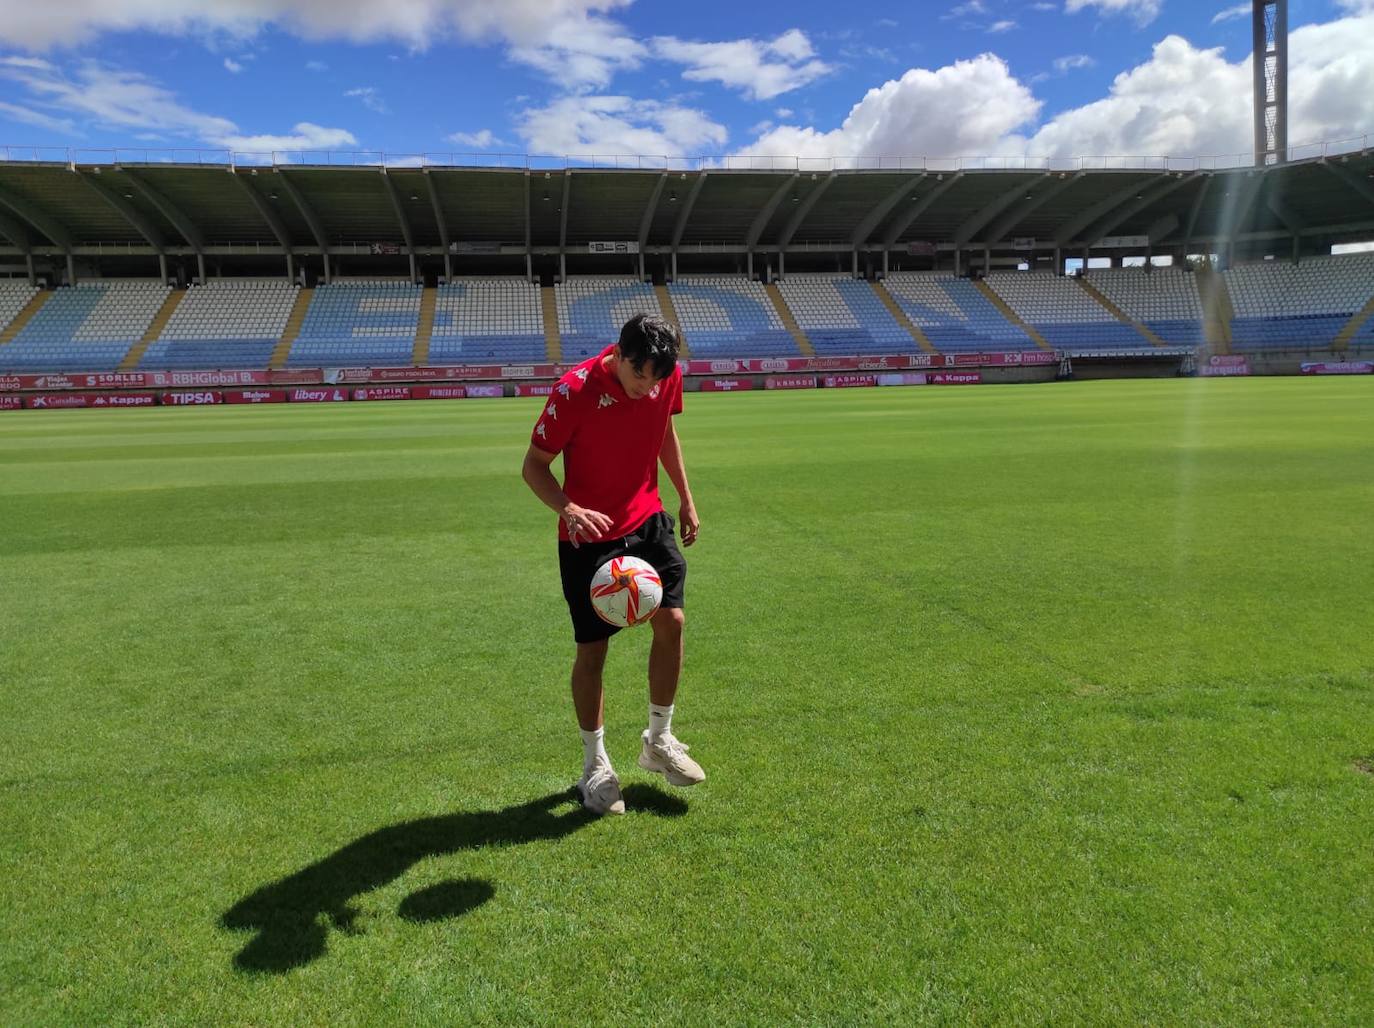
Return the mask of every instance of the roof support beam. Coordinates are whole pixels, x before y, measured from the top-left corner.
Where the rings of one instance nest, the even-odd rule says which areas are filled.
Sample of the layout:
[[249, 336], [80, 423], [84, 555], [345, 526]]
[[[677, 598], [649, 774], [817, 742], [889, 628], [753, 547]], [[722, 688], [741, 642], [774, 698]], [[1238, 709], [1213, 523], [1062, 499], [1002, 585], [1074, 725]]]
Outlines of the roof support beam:
[[769, 220], [788, 191], [795, 190], [795, 185], [799, 176], [799, 172], [794, 172], [781, 183], [764, 206], [756, 215], [747, 232], [745, 242], [746, 252], [752, 251], [757, 244], [759, 239]]
[[561, 203], [559, 212], [560, 216], [559, 249], [560, 281], [566, 281], [566, 263], [565, 259], [567, 222], [570, 205], [570, 193], [572, 173], [570, 169], [565, 169]]
[[1264, 184], [1265, 178], [1264, 174], [1251, 174], [1242, 178], [1239, 184], [1232, 187], [1239, 190], [1239, 197], [1232, 209], [1233, 215], [1229, 229], [1222, 238], [1230, 244], [1234, 244], [1240, 236], [1242, 228], [1249, 220], [1260, 191]]
[[784, 252], [802, 223], [815, 204], [836, 179], [836, 172], [832, 171], [819, 185], [815, 186], [799, 204], [783, 228], [778, 239], [777, 246], [780, 254]]
[[903, 198], [908, 196], [927, 175], [923, 172], [909, 178], [893, 190], [866, 215], [856, 228], [851, 236], [851, 245], [855, 250], [864, 247], [875, 228]]
[[959, 171], [940, 181], [937, 175], [938, 185], [923, 197], [911, 204], [910, 208], [898, 217], [889, 230], [883, 241], [883, 250], [891, 250], [901, 236], [917, 218], [934, 204], [960, 180], [964, 173]]
[[1340, 164], [1329, 161], [1324, 161], [1319, 165], [1330, 173], [1359, 195], [1370, 204], [1374, 204], [1374, 185], [1371, 185], [1370, 181], [1359, 177]]
[[286, 254], [291, 256], [293, 248], [287, 229], [278, 215], [256, 189], [247, 182], [245, 176], [231, 171], [231, 177], [237, 182], [273, 233]]
[[663, 172], [658, 177], [642, 216], [637, 238], [638, 248], [639, 278], [644, 279], [644, 251], [655, 211], [667, 178], [667, 172]]
[[1203, 182], [1191, 206], [1184, 231], [1184, 245], [1185, 251], [1191, 248], [1194, 233], [1202, 206], [1215, 180], [1214, 176], [1210, 172], [1205, 174]]
[[205, 246], [203, 235], [191, 219], [168, 199], [143, 181], [126, 167], [118, 167], [120, 171], [130, 183], [136, 192], [140, 193], [146, 200], [159, 210], [176, 229], [197, 254], [203, 253]]
[[395, 211], [405, 244], [409, 261], [411, 282], [415, 281], [417, 277], [413, 233], [396, 185], [390, 174], [383, 168], [380, 173], [387, 193]]
[[284, 190], [290, 197], [302, 215], [316, 241], [323, 259], [326, 285], [332, 278], [330, 255], [330, 248], [322, 226], [314, 211], [286, 172], [275, 168], [274, 173], [280, 181]]
[[[532, 234], [530, 193], [532, 185], [530, 181], [530, 170], [526, 168], [523, 175], [524, 245], [527, 281], [534, 283], [532, 264], [532, 251], [531, 246]], [[446, 270], [450, 264], [446, 256]], [[449, 250], [447, 243], [445, 243], [445, 253]]]
[[1187, 178], [1173, 178], [1161, 183], [1157, 183], [1145, 189], [1137, 195], [1135, 199], [1118, 208], [1094, 225], [1084, 236], [1084, 242], [1089, 247], [1097, 245], [1102, 238], [1110, 234], [1126, 220], [1189, 182]]
[[160, 231], [139, 211], [122, 196], [117, 194], [108, 187], [95, 181], [100, 172], [88, 172], [77, 170], [76, 174], [90, 189], [118, 213], [160, 255], [165, 253], [166, 241]]
[[7, 207], [16, 215], [58, 246], [64, 252], [70, 254], [73, 248], [72, 234], [60, 221], [31, 203], [0, 188], [0, 205]]
[[[435, 218], [444, 254], [445, 280], [450, 280], [452, 276], [451, 250], [449, 233], [437, 192], [433, 176], [428, 168], [423, 168], [422, 173]], [[528, 192], [528, 171], [526, 171], [526, 248], [528, 251], [529, 239]]]
[[1003, 216], [984, 236], [986, 246], [993, 247], [999, 243], [1023, 220], [1041, 206], [1070, 188], [1085, 176], [1085, 172], [1079, 171], [1048, 184], [1042, 183], [1027, 199]]
[[1179, 221], [1177, 214], [1171, 212], [1160, 217], [1147, 228], [1146, 234], [1150, 247], [1164, 240], [1178, 228]]
[[697, 176], [679, 213], [678, 219], [675, 224], [670, 246], [675, 255], [679, 245], [695, 203], [709, 173], [703, 170]]
[[1141, 195], [1146, 186], [1139, 183], [1133, 183], [1115, 192], [1084, 211], [1061, 227], [1055, 238], [1055, 247], [1066, 247], [1091, 225], [1109, 216], [1121, 206], [1134, 200]]
[[1273, 177], [1276, 173], [1271, 173], [1271, 178], [1267, 190], [1265, 202], [1267, 207], [1284, 225], [1295, 236], [1299, 236], [1307, 226], [1305, 222], [1292, 211], [1274, 192], [1275, 181]]
[[[954, 232], [953, 241], [956, 248], [964, 247], [995, 217], [1004, 211], [1019, 198], [1023, 198], [1027, 201], [1033, 199], [1033, 194], [1028, 192], [1035, 184], [1018, 183], [1012, 188], [1006, 191], [965, 220]], [[1039, 181], [1043, 182], [1049, 175], [1041, 175]]]
[[21, 222], [10, 217], [0, 208], [0, 234], [11, 241], [20, 252], [26, 254], [31, 254], [32, 244], [29, 234]]

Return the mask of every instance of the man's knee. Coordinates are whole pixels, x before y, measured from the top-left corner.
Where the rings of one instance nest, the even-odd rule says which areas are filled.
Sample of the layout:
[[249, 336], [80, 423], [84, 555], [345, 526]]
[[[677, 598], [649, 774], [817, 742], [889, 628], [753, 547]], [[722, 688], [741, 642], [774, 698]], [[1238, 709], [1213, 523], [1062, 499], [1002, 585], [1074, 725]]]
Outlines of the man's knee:
[[575, 668], [579, 670], [591, 672], [600, 672], [604, 665], [608, 651], [609, 639], [604, 639], [593, 642], [576, 644]]
[[652, 623], [656, 635], [681, 635], [685, 623], [685, 614], [681, 608], [661, 608], [653, 617]]

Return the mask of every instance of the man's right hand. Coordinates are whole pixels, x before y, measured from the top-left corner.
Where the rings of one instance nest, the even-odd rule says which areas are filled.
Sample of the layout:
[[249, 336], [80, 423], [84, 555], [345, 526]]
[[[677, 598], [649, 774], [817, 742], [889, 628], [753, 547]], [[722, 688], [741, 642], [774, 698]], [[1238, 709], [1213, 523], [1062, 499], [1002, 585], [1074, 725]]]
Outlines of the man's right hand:
[[613, 525], [612, 519], [606, 514], [586, 508], [570, 502], [561, 515], [567, 527], [569, 540], [575, 548], [579, 546], [578, 536], [590, 541], [601, 540]]

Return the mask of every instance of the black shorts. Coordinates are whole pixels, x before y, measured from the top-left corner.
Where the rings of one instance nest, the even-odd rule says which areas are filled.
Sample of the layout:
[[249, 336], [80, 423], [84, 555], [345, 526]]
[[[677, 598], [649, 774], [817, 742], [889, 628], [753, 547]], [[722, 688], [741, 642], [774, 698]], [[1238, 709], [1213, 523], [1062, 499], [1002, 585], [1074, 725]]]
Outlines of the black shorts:
[[608, 638], [620, 630], [602, 619], [595, 611], [590, 598], [591, 580], [601, 565], [616, 556], [631, 555], [647, 561], [659, 574], [663, 587], [662, 608], [680, 608], [684, 606], [686, 563], [674, 539], [675, 520], [665, 511], [659, 511], [623, 538], [580, 543], [576, 548], [568, 541], [559, 541], [559, 558], [563, 589], [573, 623], [575, 640], [579, 643], [595, 642]]

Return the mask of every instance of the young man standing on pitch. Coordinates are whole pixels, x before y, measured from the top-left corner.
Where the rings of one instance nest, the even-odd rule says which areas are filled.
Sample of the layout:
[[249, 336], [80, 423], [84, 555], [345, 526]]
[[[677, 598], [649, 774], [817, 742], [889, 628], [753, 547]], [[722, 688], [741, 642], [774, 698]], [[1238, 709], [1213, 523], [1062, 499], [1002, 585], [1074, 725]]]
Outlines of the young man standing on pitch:
[[[672, 417], [682, 411], [682, 373], [676, 362], [681, 342], [674, 327], [660, 317], [640, 314], [625, 323], [618, 342], [575, 368], [558, 382], [534, 428], [521, 473], [539, 499], [560, 516], [559, 553], [563, 590], [573, 624], [576, 651], [571, 680], [573, 701], [584, 745], [584, 772], [576, 785], [584, 807], [598, 814], [625, 812], [619, 782], [603, 744], [603, 672], [610, 636], [620, 630], [598, 617], [590, 600], [590, 580], [601, 565], [615, 556], [632, 555], [650, 563], [662, 579], [663, 602], [651, 621], [653, 636], [649, 660], [649, 727], [642, 733], [639, 766], [662, 774], [669, 783], [685, 787], [705, 780], [704, 772], [670, 730], [683, 657], [684, 591], [686, 564], [673, 538], [674, 523], [659, 499], [657, 467], [661, 461], [679, 496], [682, 545], [695, 543], [699, 526]], [[564, 459], [564, 483], [560, 486], [549, 467], [560, 452]]]

